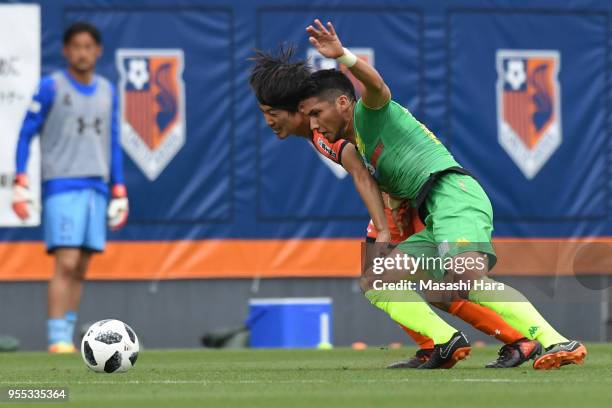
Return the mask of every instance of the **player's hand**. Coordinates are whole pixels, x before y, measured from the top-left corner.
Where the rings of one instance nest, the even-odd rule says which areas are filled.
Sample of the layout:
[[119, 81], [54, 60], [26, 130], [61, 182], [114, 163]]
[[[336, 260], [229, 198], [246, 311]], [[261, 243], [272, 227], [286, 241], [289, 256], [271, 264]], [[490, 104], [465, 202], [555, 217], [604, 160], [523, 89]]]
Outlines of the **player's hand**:
[[406, 208], [409, 202], [405, 200], [395, 198], [386, 192], [382, 192], [383, 201], [385, 206], [391, 210], [392, 219], [394, 223], [398, 229], [401, 236], [405, 235], [404, 234], [404, 228], [406, 221], [402, 215], [402, 211]]
[[30, 215], [30, 208], [34, 202], [30, 191], [28, 187], [28, 180], [26, 174], [17, 174], [14, 181], [13, 187], [12, 204], [12, 208], [14, 212], [20, 219], [24, 221], [28, 219]]
[[108, 225], [111, 230], [119, 230], [126, 224], [129, 211], [129, 207], [126, 189], [124, 185], [117, 184], [112, 187], [111, 194], [111, 200], [108, 206], [107, 214], [108, 220]]
[[387, 243], [391, 242], [391, 234], [389, 230], [390, 229], [385, 229], [377, 231], [376, 243]]
[[337, 58], [343, 55], [344, 53], [343, 47], [339, 39], [331, 22], [327, 22], [327, 28], [323, 25], [319, 19], [315, 19], [314, 22], [316, 28], [311, 25], [306, 28], [306, 31], [310, 34], [309, 41], [318, 51], [323, 56], [329, 58]]

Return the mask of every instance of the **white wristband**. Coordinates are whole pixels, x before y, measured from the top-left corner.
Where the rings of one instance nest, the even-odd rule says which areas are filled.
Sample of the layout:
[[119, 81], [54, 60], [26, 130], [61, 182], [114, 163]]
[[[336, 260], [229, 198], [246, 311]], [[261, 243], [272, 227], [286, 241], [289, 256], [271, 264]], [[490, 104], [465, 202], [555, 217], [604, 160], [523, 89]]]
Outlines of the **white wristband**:
[[337, 58], [336, 59], [337, 62], [344, 65], [348, 68], [349, 68], [355, 65], [357, 61], [357, 57], [348, 49], [343, 47], [344, 53], [343, 55]]

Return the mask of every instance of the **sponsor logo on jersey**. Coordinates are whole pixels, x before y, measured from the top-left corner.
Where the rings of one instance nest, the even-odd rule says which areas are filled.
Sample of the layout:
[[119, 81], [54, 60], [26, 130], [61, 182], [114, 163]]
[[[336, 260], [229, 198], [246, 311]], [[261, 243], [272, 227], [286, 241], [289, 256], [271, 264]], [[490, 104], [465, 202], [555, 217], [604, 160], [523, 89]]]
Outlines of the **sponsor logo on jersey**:
[[312, 138], [312, 146], [316, 153], [316, 155], [329, 170], [339, 179], [344, 179], [348, 174], [344, 168], [338, 162], [338, 154], [334, 151], [333, 146], [323, 135], [315, 131]]
[[116, 63], [120, 76], [119, 92], [121, 125], [121, 142], [124, 149], [148, 178], [154, 180], [176, 155], [185, 142], [185, 95], [183, 78], [184, 60], [183, 51], [179, 49], [119, 49], [116, 54]]
[[558, 51], [550, 50], [498, 50], [496, 56], [498, 78], [496, 87], [497, 93], [497, 111], [498, 139], [500, 144], [527, 178], [532, 179], [562, 143], [562, 126], [560, 110], [561, 102], [561, 92], [558, 76], [560, 65], [560, 55]]
[[326, 144], [320, 137], [317, 141], [317, 143], [321, 149], [325, 151], [331, 158], [336, 159], [337, 159], [337, 155], [336, 154], [331, 147]]

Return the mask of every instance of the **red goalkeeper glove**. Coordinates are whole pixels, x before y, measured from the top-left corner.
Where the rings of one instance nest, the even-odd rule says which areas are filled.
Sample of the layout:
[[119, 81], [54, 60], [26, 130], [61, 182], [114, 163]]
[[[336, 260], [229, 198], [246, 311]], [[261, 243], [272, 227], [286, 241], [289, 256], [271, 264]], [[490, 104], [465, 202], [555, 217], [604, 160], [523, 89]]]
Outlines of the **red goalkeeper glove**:
[[21, 173], [16, 175], [13, 186], [12, 209], [19, 218], [24, 221], [28, 219], [31, 212], [30, 208], [33, 203], [32, 195], [28, 187], [28, 180], [26, 174]]
[[127, 191], [124, 185], [120, 184], [112, 186], [111, 193], [111, 200], [108, 206], [107, 214], [108, 220], [108, 225], [111, 230], [119, 230], [126, 224], [129, 211], [129, 207], [127, 195]]

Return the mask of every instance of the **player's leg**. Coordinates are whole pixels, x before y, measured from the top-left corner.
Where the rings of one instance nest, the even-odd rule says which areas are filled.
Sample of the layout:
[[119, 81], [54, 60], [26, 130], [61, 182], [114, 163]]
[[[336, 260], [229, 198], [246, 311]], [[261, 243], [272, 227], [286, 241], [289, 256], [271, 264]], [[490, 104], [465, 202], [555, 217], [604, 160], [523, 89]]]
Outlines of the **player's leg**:
[[55, 263], [54, 273], [48, 285], [48, 324], [47, 322], [49, 352], [73, 352], [72, 336], [70, 334], [70, 323], [67, 318], [67, 313], [70, 309], [70, 303], [73, 287], [74, 276], [77, 272], [78, 268], [78, 260], [80, 256], [80, 249], [76, 248], [56, 248], [54, 251]]
[[525, 337], [519, 332], [503, 320], [498, 314], [487, 308], [475, 303], [461, 299], [451, 301], [451, 304], [439, 305], [442, 309], [466, 322], [476, 329], [487, 335], [494, 337], [505, 344], [515, 343]]
[[541, 353], [541, 346], [538, 341], [528, 339], [502, 319], [501, 316], [488, 308], [472, 302], [464, 300], [457, 300], [448, 305], [448, 312], [460, 318], [471, 325], [478, 330], [503, 342], [504, 344], [500, 350], [497, 359], [486, 365], [487, 368], [510, 368], [517, 367]]
[[[361, 285], [366, 297], [372, 304], [385, 312], [397, 323], [432, 339], [435, 343], [433, 357], [418, 368], [450, 368], [458, 361], [467, 357], [471, 349], [468, 341], [464, 334], [456, 330], [437, 315], [417, 292], [404, 287], [402, 290], [379, 290], [381, 282], [390, 283], [412, 280], [418, 280], [422, 275], [422, 271], [413, 271], [406, 267], [398, 269], [388, 269], [382, 274], [372, 273], [372, 268], [367, 268], [361, 279]], [[413, 256], [412, 250], [419, 252], [424, 245], [430, 247], [427, 237], [429, 231], [422, 231], [408, 238], [411, 242], [403, 247], [411, 249], [407, 251], [393, 250], [388, 258], [394, 259], [398, 256], [404, 257], [404, 255]], [[408, 261], [408, 265], [415, 264]]]
[[[474, 272], [474, 270], [466, 270], [458, 280], [463, 281], [468, 281], [472, 282], [472, 288], [466, 295], [471, 301], [476, 302], [502, 316], [510, 325], [518, 330], [528, 339], [541, 343], [545, 348], [549, 348], [544, 355], [557, 345], [563, 345], [571, 343], [560, 334], [544, 319], [530, 302], [519, 292], [506, 284], [502, 290], [495, 291], [487, 288], [475, 289], [475, 282], [485, 283], [491, 288], [497, 283], [484, 275], [486, 270]], [[514, 360], [536, 359], [534, 363], [535, 368], [552, 368], [554, 363], [550, 361], [544, 366], [538, 366], [539, 356], [541, 350], [537, 344], [523, 341], [518, 344], [514, 343], [508, 347], [503, 347], [500, 351], [500, 358], [488, 367], [502, 367], [512, 364]], [[585, 347], [578, 343], [572, 350], [562, 350], [563, 355], [556, 355], [564, 364], [574, 363], [581, 363], [586, 353]], [[456, 256], [469, 257], [471, 253], [463, 253]]]
[[[434, 343], [432, 339], [406, 327], [400, 324], [400, 328], [418, 345], [419, 349], [413, 357], [389, 364], [386, 368], [416, 368], [427, 361], [434, 347]], [[415, 232], [414, 228], [410, 225], [400, 231], [390, 209], [386, 207], [385, 212], [389, 229], [391, 233], [391, 245], [397, 245]], [[377, 232], [371, 219], [367, 228], [367, 233], [365, 241], [368, 244], [374, 244], [377, 236]], [[404, 218], [404, 213], [400, 213], [400, 223]]]
[[[498, 358], [485, 367], [491, 368], [510, 368], [519, 366], [541, 352], [541, 344], [537, 341], [527, 339], [519, 332], [504, 321], [498, 314], [487, 308], [472, 302], [464, 300], [456, 300], [449, 303], [436, 302], [432, 303], [436, 307], [458, 317], [478, 330], [503, 342], [504, 346], [500, 350]], [[409, 358], [391, 363], [387, 368], [415, 368], [427, 360], [433, 351], [434, 344], [432, 340], [420, 334], [402, 326], [403, 330], [420, 346], [415, 355]]]
[[409, 358], [393, 362], [386, 367], [392, 369], [403, 368], [417, 368], [427, 361], [430, 358], [435, 346], [434, 341], [430, 338], [419, 333], [404, 326], [400, 325], [403, 331], [406, 332], [419, 347], [415, 354]]
[[47, 327], [49, 351], [54, 352], [71, 352], [75, 351], [70, 332], [70, 313], [67, 321], [66, 314], [70, 310], [75, 278], [78, 277], [81, 254], [81, 247], [86, 229], [86, 206], [80, 191], [71, 191], [51, 195], [44, 200], [43, 220], [45, 239], [48, 251], [53, 254], [55, 259], [54, 272], [48, 287], [48, 319]]
[[[496, 313], [478, 304], [463, 300], [458, 300], [451, 302], [434, 302], [433, 305], [460, 318], [479, 330], [490, 336], [495, 337], [506, 345], [500, 352], [499, 357], [491, 367], [515, 367], [522, 364], [535, 353], [539, 351], [540, 347], [539, 342], [526, 339], [523, 335], [509, 325]], [[410, 358], [391, 363], [387, 368], [415, 368], [429, 359], [434, 347], [433, 340], [419, 333], [404, 326], [400, 327], [420, 346], [415, 355]], [[392, 216], [390, 209], [386, 208], [387, 221], [391, 232], [392, 244], [398, 244], [416, 232], [425, 229], [419, 221], [418, 227], [414, 227], [414, 220], [419, 220], [415, 211], [400, 213], [399, 221], [404, 225], [405, 218], [411, 218], [409, 225], [404, 227], [404, 231], [400, 231], [397, 226], [397, 221]], [[366, 242], [374, 243], [377, 234], [371, 220], [368, 226]]]
[[107, 198], [99, 192], [90, 189], [83, 191], [84, 199], [86, 202], [86, 227], [79, 258], [76, 272], [73, 277], [68, 307], [65, 317], [67, 325], [67, 330], [71, 339], [73, 339], [82, 295], [84, 281], [92, 255], [97, 252], [101, 252], [105, 249], [106, 235], [106, 218]]
[[[495, 362], [495, 367], [514, 367], [520, 365], [541, 348], [538, 342], [525, 339], [523, 335], [510, 326], [496, 313], [480, 305], [463, 300], [457, 300], [452, 302], [432, 302], [436, 307], [460, 318], [486, 334], [497, 338], [505, 343], [507, 347], [503, 347], [500, 352], [500, 356]], [[434, 347], [433, 340], [417, 332], [402, 326], [403, 330], [419, 345], [419, 350], [410, 358], [391, 363], [387, 368], [416, 368], [430, 357]], [[396, 221], [390, 214], [390, 210], [386, 209], [389, 226], [392, 233], [393, 244], [398, 244], [417, 231], [421, 231], [425, 228], [420, 222], [418, 227], [406, 228], [403, 235], [397, 230]], [[375, 239], [375, 230], [371, 222], [368, 228], [368, 235], [366, 242], [374, 243]], [[418, 220], [416, 210], [410, 218]], [[401, 214], [400, 220], [403, 220], [405, 214]]]
[[[367, 299], [377, 307], [384, 311], [396, 322], [401, 325], [431, 338], [437, 344], [444, 343], [450, 339], [456, 330], [445, 322], [435, 314], [427, 303], [415, 290], [377, 290], [376, 288], [380, 287], [380, 283], [376, 283], [378, 276], [370, 277], [362, 276], [361, 281], [361, 286]], [[395, 278], [389, 270], [381, 280], [387, 283], [395, 283], [409, 278], [408, 276]], [[393, 257], [396, 252], [394, 251], [388, 256]]]
[[[415, 210], [408, 207], [402, 207], [395, 218], [390, 209], [385, 207], [386, 214], [392, 241], [391, 244], [396, 245], [404, 241], [417, 232], [422, 232], [423, 238], [412, 237], [412, 243], [421, 246], [430, 246], [427, 240], [428, 233], [425, 229], [425, 226], [421, 223]], [[388, 365], [387, 368], [417, 368], [427, 362], [431, 357], [435, 348], [434, 340], [418, 332], [400, 324], [400, 326], [412, 339], [419, 347], [414, 356], [407, 359], [396, 361]], [[368, 227], [368, 235], [366, 242], [374, 243], [376, 236], [374, 227], [371, 221]], [[432, 304], [442, 310], [448, 311], [447, 308], [441, 307], [436, 303]], [[402, 224], [403, 228], [398, 228], [398, 223]]]
[[83, 282], [91, 257], [91, 251], [87, 249], [81, 249], [79, 258], [77, 263], [77, 267], [74, 275], [72, 275], [71, 284], [68, 301], [67, 310], [64, 316], [66, 323], [66, 330], [70, 339], [74, 341], [74, 335], [76, 324], [78, 317], [78, 312], [83, 289]]
[[[505, 322], [501, 317], [489, 309], [469, 301], [458, 299], [451, 302], [433, 302], [434, 306], [459, 318], [468, 323], [478, 330], [488, 335], [496, 338], [505, 344], [521, 343], [524, 336]], [[403, 241], [416, 232], [422, 231], [425, 227], [420, 220], [416, 209], [405, 206], [401, 206], [395, 219], [390, 208], [385, 208], [389, 229], [391, 233], [392, 244], [396, 245]], [[433, 348], [433, 341], [403, 326], [404, 331], [419, 345], [421, 350], [429, 350]], [[375, 229], [371, 221], [368, 227], [368, 242], [374, 243], [375, 239]], [[382, 194], [388, 198], [385, 202], [389, 202], [389, 195]], [[398, 223], [403, 226], [402, 231], [398, 227]]]
[[[502, 297], [507, 301], [500, 301], [496, 298], [491, 296], [491, 292], [484, 289], [478, 290], [473, 289], [468, 293], [469, 299], [490, 309], [501, 315], [506, 321], [530, 339], [539, 341], [545, 349], [541, 356], [537, 357], [534, 363], [534, 368], [539, 369], [557, 368], [567, 364], [582, 364], [587, 352], [586, 347], [578, 342], [569, 340], [556, 331], [527, 299], [520, 292], [505, 284]], [[483, 277], [480, 281], [487, 282], [495, 282], [489, 278]]]
[[[441, 253], [444, 257], [452, 258], [454, 267], [453, 279], [461, 281], [496, 283], [485, 275], [496, 261], [495, 252], [490, 242], [492, 230], [492, 210], [490, 202], [481, 186], [471, 177], [457, 174], [447, 174], [433, 187], [427, 204], [436, 241], [445, 244]], [[586, 348], [578, 342], [570, 342], [553, 328], [521, 293], [506, 284], [502, 293], [491, 291], [485, 284], [478, 288], [473, 284], [471, 290], [464, 295], [470, 300], [496, 312], [509, 324], [531, 340], [537, 340], [547, 349], [543, 356], [547, 362], [543, 363], [537, 358], [533, 366], [537, 368], [550, 368], [557, 364], [581, 363], [586, 353]], [[557, 350], [555, 346], [563, 347], [568, 344], [569, 349]], [[461, 272], [457, 269], [461, 264]]]
[[79, 309], [80, 301], [82, 295], [83, 281], [86, 271], [88, 267], [91, 256], [91, 251], [83, 249], [80, 251], [75, 274], [72, 277], [70, 292], [69, 294], [68, 311], [75, 312]]
[[433, 349], [434, 343], [432, 339], [406, 327], [400, 324], [401, 329], [418, 345], [420, 349], [425, 350], [429, 350]]
[[[519, 332], [506, 323], [498, 314], [487, 308], [468, 301], [459, 300], [453, 301], [450, 305], [434, 304], [439, 308], [459, 317], [477, 329], [488, 335], [493, 336], [506, 344], [500, 349], [497, 359], [486, 365], [487, 368], [510, 368], [517, 367], [541, 354], [541, 346], [538, 341], [527, 339]], [[433, 351], [433, 342], [431, 341], [419, 344], [419, 340], [429, 340], [429, 339], [407, 328], [406, 331], [420, 346], [415, 355], [409, 358], [391, 363], [387, 368], [416, 368], [430, 358]]]

